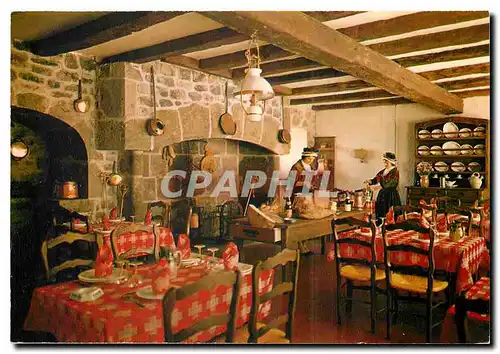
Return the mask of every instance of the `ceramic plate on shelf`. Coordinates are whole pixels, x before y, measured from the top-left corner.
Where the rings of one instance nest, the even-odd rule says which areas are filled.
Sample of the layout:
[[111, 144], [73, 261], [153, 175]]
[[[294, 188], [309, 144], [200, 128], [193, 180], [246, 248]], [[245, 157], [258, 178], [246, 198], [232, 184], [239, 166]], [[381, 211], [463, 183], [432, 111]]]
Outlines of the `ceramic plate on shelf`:
[[447, 141], [449, 142], [445, 142], [442, 147], [444, 154], [449, 155], [459, 155], [460, 153], [461, 146], [457, 142], [451, 141]]
[[466, 170], [466, 166], [461, 162], [457, 161], [451, 164], [451, 170], [455, 172], [464, 172]]
[[444, 135], [443, 134], [442, 130], [438, 129], [433, 129], [435, 130], [432, 130], [431, 134], [432, 138], [440, 138]]
[[479, 144], [474, 146], [474, 154], [479, 155], [483, 155], [485, 151], [485, 146], [483, 144]]
[[463, 128], [459, 130], [459, 136], [463, 138], [471, 137], [472, 133], [471, 129], [467, 128]]
[[469, 171], [474, 172], [480, 172], [481, 170], [481, 165], [477, 162], [470, 162], [467, 167]]
[[447, 172], [449, 168], [448, 166], [445, 162], [441, 161], [434, 163], [434, 170], [438, 172]]
[[121, 281], [126, 279], [128, 275], [123, 275], [121, 268], [113, 268], [112, 272], [109, 276], [101, 277], [97, 277], [95, 274], [95, 269], [90, 269], [82, 272], [78, 274], [78, 279], [83, 282], [92, 283], [113, 283]]
[[421, 155], [429, 155], [429, 147], [427, 146], [421, 145], [423, 146], [419, 146], [417, 150], [418, 150], [418, 154]]
[[420, 139], [424, 139], [429, 138], [431, 137], [430, 132], [427, 130], [423, 129], [418, 132], [418, 136]]
[[438, 156], [443, 155], [443, 152], [441, 147], [436, 145], [437, 146], [432, 146], [430, 150], [431, 150], [430, 153], [435, 156]]
[[462, 150], [460, 151], [462, 155], [471, 155], [473, 152], [473, 147], [471, 145], [467, 144], [463, 144], [461, 147]]
[[443, 129], [443, 130], [445, 137], [449, 138], [456, 137], [458, 136], [458, 132], [459, 130], [456, 124], [452, 122], [448, 122], [444, 124]]
[[474, 129], [473, 134], [476, 137], [481, 137], [485, 135], [485, 131], [486, 131], [485, 127], [481, 126], [479, 126]]

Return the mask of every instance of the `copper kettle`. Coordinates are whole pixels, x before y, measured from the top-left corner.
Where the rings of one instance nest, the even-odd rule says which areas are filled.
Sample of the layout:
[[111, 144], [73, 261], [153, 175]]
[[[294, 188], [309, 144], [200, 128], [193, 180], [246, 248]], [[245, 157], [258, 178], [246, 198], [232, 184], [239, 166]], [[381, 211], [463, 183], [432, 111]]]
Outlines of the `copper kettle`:
[[76, 182], [72, 181], [66, 181], [64, 182], [56, 182], [56, 184], [55, 193], [57, 198], [66, 199], [73, 199], [78, 198], [78, 185]]

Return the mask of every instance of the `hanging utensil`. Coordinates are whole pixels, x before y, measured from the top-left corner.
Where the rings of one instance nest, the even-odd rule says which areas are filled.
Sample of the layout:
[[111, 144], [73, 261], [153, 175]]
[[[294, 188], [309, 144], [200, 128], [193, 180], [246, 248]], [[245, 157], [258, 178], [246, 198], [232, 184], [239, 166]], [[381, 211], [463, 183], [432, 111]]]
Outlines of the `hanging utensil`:
[[228, 106], [229, 102], [228, 95], [228, 81], [226, 81], [225, 86], [225, 113], [222, 114], [219, 119], [219, 123], [220, 127], [224, 134], [229, 135], [234, 135], [236, 132], [236, 124], [232, 116], [228, 111]]
[[281, 143], [288, 144], [291, 142], [291, 136], [290, 132], [286, 129], [284, 127], [284, 116], [285, 118], [284, 109], [284, 101], [282, 96], [281, 98], [281, 112], [282, 110], [281, 128], [278, 132], [278, 139]]

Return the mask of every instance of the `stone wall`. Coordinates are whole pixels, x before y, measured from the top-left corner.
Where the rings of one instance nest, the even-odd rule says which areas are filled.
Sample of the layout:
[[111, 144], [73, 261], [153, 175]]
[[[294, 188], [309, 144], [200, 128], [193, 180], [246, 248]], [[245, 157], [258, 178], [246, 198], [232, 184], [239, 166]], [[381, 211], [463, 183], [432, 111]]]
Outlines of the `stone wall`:
[[[98, 150], [95, 140], [96, 119], [97, 111], [95, 101], [96, 85], [96, 65], [91, 59], [74, 53], [49, 57], [40, 57], [22, 49], [15, 42], [11, 48], [11, 106], [24, 108], [43, 113], [64, 122], [76, 130], [85, 143], [88, 156], [88, 199], [71, 201], [67, 203], [68, 207], [83, 211], [88, 210], [96, 211], [102, 207], [102, 186], [99, 176], [100, 172], [111, 172], [112, 161], [118, 159], [118, 151], [111, 152]], [[89, 111], [85, 113], [78, 113], [73, 108], [73, 103], [78, 97], [78, 79], [82, 79], [82, 90], [83, 98], [88, 100], [90, 107]], [[107, 187], [110, 200], [114, 195], [114, 191]]]

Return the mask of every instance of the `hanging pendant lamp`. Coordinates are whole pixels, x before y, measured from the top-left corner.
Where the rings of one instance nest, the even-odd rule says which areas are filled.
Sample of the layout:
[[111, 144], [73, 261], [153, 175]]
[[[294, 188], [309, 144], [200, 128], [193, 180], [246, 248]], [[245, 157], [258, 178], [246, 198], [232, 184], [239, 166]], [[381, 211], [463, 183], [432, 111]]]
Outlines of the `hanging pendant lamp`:
[[[260, 52], [255, 32], [251, 37], [247, 51], [245, 53], [248, 63], [248, 67], [245, 71], [246, 74], [241, 84], [239, 91], [233, 93], [234, 97], [240, 100], [242, 107], [249, 119], [256, 122], [261, 121], [265, 108], [265, 102], [275, 96], [275, 94], [269, 82], [259, 75], [263, 72], [260, 68]], [[252, 53], [252, 46], [255, 46], [255, 53]], [[263, 107], [261, 104], [263, 101]]]

